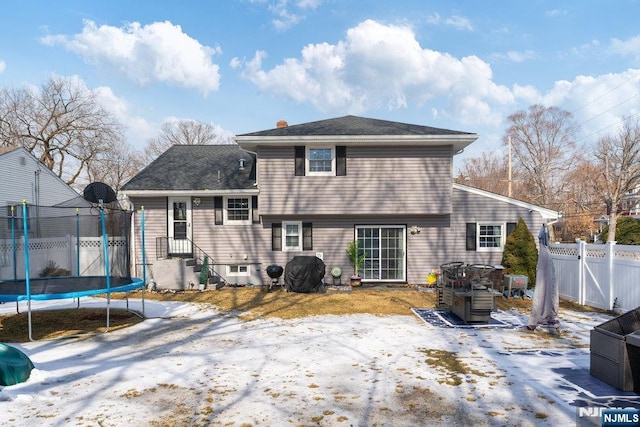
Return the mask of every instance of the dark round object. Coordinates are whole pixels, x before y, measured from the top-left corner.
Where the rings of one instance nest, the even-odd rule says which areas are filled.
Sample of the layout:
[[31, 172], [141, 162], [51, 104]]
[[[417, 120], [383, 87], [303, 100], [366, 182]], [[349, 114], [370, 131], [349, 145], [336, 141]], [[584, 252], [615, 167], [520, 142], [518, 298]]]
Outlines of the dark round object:
[[108, 185], [104, 183], [100, 182], [93, 182], [86, 186], [83, 193], [84, 199], [92, 203], [100, 203], [101, 200], [104, 203], [110, 203], [116, 201], [116, 194], [114, 190]]
[[273, 279], [277, 279], [277, 278], [281, 277], [284, 271], [283, 267], [282, 267], [278, 265], [271, 265], [267, 267], [266, 271], [268, 276]]

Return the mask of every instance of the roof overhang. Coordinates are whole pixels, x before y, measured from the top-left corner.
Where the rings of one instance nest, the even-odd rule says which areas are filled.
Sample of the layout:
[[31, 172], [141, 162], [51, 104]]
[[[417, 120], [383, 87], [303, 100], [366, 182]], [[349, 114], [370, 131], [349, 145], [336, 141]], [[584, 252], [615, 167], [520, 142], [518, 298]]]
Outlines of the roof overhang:
[[312, 144], [329, 144], [349, 146], [387, 146], [391, 145], [406, 146], [436, 146], [451, 145], [455, 153], [462, 151], [479, 137], [477, 134], [458, 134], [454, 135], [336, 135], [283, 136], [237, 136], [233, 138], [241, 148], [254, 151], [259, 147], [280, 146], [290, 146]]
[[536, 205], [498, 194], [475, 188], [456, 183], [454, 183], [452, 188], [475, 194], [504, 202], [527, 209], [531, 211], [538, 212], [544, 220], [552, 221], [557, 220], [561, 217], [561, 213]]
[[208, 197], [234, 195], [258, 195], [258, 188], [253, 189], [240, 189], [218, 190], [133, 190], [121, 191], [121, 193], [128, 197]]

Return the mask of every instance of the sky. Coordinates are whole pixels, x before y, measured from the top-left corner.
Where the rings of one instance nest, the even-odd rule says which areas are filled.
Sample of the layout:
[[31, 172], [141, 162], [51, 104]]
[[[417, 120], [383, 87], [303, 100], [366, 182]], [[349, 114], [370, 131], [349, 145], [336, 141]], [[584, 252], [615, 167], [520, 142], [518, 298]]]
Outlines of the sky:
[[[579, 399], [592, 411], [603, 407], [640, 408], [640, 395], [620, 391], [589, 375], [589, 333], [594, 326], [612, 318], [604, 314], [559, 310], [562, 333], [553, 337], [543, 331], [523, 332], [528, 316], [514, 311], [498, 311], [492, 315], [510, 327], [446, 328], [414, 316], [328, 315], [286, 320], [266, 317], [244, 322], [236, 314], [217, 311], [214, 306], [145, 300], [146, 320], [132, 327], [82, 339], [70, 339], [9, 344], [27, 355], [36, 367], [25, 382], [0, 388], [0, 424], [16, 427], [78, 425], [124, 426], [175, 425], [241, 426], [320, 425], [324, 426], [375, 425], [411, 426], [494, 425], [545, 426], [591, 425], [575, 409]], [[466, 369], [466, 374], [427, 363], [450, 351]], [[74, 300], [33, 302], [35, 310], [77, 307]], [[105, 307], [105, 298], [82, 298], [80, 308]], [[15, 303], [0, 304], [0, 314], [15, 314]], [[131, 299], [129, 307], [141, 311], [141, 300]], [[112, 308], [124, 307], [124, 300], [112, 300]], [[26, 312], [26, 302], [21, 302], [21, 310]]]
[[580, 128], [575, 140], [587, 148], [600, 137], [614, 133], [624, 117], [640, 114], [640, 32], [635, 17], [640, 15], [640, 3], [636, 0], [571, 0], [498, 1], [494, 0], [240, 0], [171, 2], [165, 1], [3, 0], [0, 15], [0, 87], [40, 86], [53, 77], [73, 77], [90, 89], [127, 129], [127, 140], [135, 149], [143, 149], [149, 139], [157, 136], [162, 122], [188, 118], [213, 125], [222, 138], [274, 128], [280, 119], [292, 125], [352, 114], [360, 116], [477, 133], [480, 138], [455, 159], [457, 165], [467, 157], [504, 154], [502, 140], [509, 115], [537, 103], [570, 111]]

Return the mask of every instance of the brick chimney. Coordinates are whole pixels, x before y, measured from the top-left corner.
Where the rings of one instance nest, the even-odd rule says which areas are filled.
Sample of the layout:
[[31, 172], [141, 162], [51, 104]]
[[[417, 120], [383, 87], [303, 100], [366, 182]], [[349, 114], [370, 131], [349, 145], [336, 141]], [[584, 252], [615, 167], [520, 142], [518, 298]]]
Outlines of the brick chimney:
[[284, 120], [279, 120], [277, 123], [277, 128], [283, 128], [288, 127], [288, 123]]

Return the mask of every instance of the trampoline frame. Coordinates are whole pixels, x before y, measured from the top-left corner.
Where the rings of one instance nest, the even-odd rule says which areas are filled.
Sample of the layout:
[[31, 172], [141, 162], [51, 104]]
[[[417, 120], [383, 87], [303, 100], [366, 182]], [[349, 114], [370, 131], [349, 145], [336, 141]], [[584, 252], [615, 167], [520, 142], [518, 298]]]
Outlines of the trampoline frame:
[[[36, 301], [64, 299], [76, 299], [79, 308], [81, 297], [106, 294], [107, 298], [106, 311], [106, 326], [104, 332], [69, 335], [62, 337], [63, 338], [102, 334], [107, 333], [110, 327], [111, 292], [126, 292], [126, 309], [130, 312], [128, 294], [133, 290], [142, 289], [142, 318], [145, 314], [144, 301], [146, 277], [144, 222], [144, 206], [141, 210], [142, 247], [143, 265], [143, 278], [121, 277], [114, 277], [109, 274], [109, 262], [107, 237], [104, 214], [104, 208], [101, 200], [99, 204], [105, 272], [105, 276], [58, 276], [30, 279], [29, 266], [28, 218], [26, 209], [26, 201], [23, 201], [22, 214], [24, 233], [25, 271], [25, 280], [10, 280], [0, 281], [0, 303], [16, 301], [16, 308], [19, 314], [19, 301], [26, 301], [28, 314], [28, 333], [30, 341], [34, 341], [32, 333], [32, 312], [31, 301]], [[45, 284], [32, 287], [32, 282], [38, 283], [43, 282], [86, 281], [95, 283], [98, 278], [105, 283], [106, 287], [94, 286], [78, 287], [72, 290], [53, 292], [47, 293]], [[12, 293], [2, 293], [1, 288], [8, 285], [14, 288]], [[15, 292], [23, 282], [25, 293]], [[112, 279], [116, 283], [112, 287]], [[33, 294], [32, 290], [40, 291]]]

